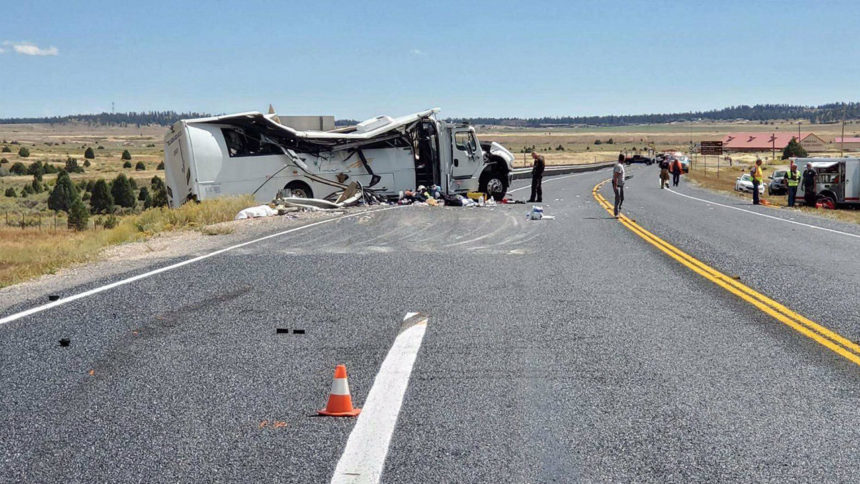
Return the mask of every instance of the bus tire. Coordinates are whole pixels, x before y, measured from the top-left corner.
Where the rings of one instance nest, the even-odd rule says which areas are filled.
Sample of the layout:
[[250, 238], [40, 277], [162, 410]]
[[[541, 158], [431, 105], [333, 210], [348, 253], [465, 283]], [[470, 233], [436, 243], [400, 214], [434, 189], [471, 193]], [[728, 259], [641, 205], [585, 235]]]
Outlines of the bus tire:
[[313, 198], [313, 194], [311, 189], [306, 183], [299, 181], [292, 181], [285, 186], [285, 188], [291, 191], [293, 197], [302, 198]]

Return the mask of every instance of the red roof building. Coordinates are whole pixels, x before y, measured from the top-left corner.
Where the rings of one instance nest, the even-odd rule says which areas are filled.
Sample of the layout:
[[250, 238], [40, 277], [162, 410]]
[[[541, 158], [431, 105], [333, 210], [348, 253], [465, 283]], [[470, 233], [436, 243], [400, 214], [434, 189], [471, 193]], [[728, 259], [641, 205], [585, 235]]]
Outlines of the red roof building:
[[[725, 151], [744, 152], [764, 152], [774, 149], [782, 151], [792, 139], [797, 138], [797, 134], [783, 132], [777, 133], [740, 132], [738, 133], [730, 133], [723, 138], [723, 148]], [[805, 149], [814, 151], [823, 150], [825, 145], [824, 141], [813, 133], [800, 133], [800, 143]]]
[[847, 150], [854, 151], [860, 150], [860, 137], [836, 137], [834, 140], [834, 148]]

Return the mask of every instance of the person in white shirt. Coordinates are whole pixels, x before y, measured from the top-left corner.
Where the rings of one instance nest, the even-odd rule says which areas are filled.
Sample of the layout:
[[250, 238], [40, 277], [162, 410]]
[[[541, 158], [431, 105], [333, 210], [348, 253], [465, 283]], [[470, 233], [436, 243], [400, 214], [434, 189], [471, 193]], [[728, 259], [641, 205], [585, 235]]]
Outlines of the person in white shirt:
[[613, 172], [612, 184], [615, 197], [614, 206], [614, 214], [616, 219], [621, 211], [621, 209], [624, 199], [624, 189], [623, 191], [625, 176], [625, 169], [623, 164], [624, 160], [624, 155], [620, 153], [617, 163], [614, 165]]

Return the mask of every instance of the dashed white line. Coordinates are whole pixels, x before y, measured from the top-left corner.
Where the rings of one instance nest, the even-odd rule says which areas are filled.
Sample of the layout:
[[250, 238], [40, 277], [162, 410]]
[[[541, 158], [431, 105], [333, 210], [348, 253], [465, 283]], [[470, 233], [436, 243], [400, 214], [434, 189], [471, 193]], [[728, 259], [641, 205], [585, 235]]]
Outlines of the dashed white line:
[[428, 318], [417, 313], [407, 313], [400, 332], [382, 364], [344, 449], [331, 480], [333, 484], [350, 483], [376, 483], [380, 481], [391, 438], [395, 427], [414, 364], [426, 330]]
[[829, 232], [856, 238], [860, 238], [860, 235], [827, 228], [809, 224], [799, 222], [761, 213], [754, 211], [715, 202], [709, 200], [703, 199], [680, 193], [671, 189], [668, 189], [669, 192], [679, 196], [685, 197], [705, 203], [739, 211], [784, 222]]
[[127, 284], [187, 265], [239, 248], [254, 244], [261, 241], [288, 234], [338, 220], [364, 215], [370, 213], [390, 210], [399, 207], [386, 208], [346, 215], [316, 222], [255, 239], [238, 244], [190, 259], [144, 273], [66, 297], [61, 299], [0, 318], [0, 326], [7, 323], [93, 295]]

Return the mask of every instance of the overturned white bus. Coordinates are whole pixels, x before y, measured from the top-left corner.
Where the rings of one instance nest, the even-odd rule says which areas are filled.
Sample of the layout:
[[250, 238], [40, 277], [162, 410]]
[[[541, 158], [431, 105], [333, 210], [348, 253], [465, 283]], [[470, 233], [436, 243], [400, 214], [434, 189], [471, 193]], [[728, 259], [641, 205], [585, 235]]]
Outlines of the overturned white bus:
[[281, 124], [278, 115], [255, 112], [177, 121], [165, 136], [165, 173], [168, 197], [172, 207], [177, 207], [189, 200], [203, 200], [225, 195], [252, 194], [259, 202], [271, 201], [282, 188], [292, 190], [293, 197], [326, 198], [340, 191], [353, 181], [358, 181], [364, 189], [385, 197], [394, 197], [402, 190], [413, 189], [420, 185], [437, 185], [446, 193], [484, 192], [497, 199], [503, 198], [510, 183], [514, 155], [497, 143], [479, 143], [473, 127], [463, 123], [450, 123], [436, 119], [437, 108], [394, 119], [383, 115], [349, 127], [325, 131], [300, 131]]

